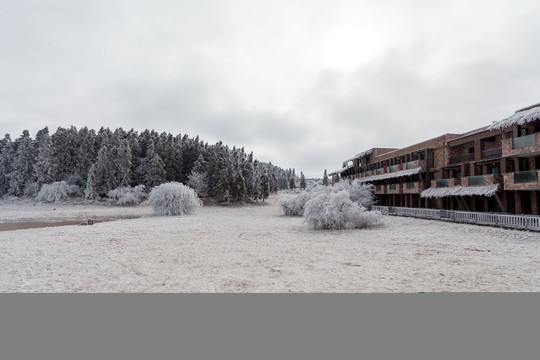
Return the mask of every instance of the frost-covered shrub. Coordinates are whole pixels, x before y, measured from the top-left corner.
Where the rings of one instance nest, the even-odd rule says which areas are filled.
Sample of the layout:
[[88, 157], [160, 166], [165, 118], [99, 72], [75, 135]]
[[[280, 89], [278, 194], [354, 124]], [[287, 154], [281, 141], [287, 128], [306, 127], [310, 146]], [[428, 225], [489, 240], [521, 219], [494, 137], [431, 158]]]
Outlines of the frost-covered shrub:
[[379, 212], [372, 212], [368, 211], [363, 207], [352, 201], [347, 191], [342, 190], [338, 192], [319, 192], [310, 200], [306, 203], [304, 211], [304, 219], [312, 229], [328, 229], [332, 230], [358, 228], [363, 228], [375, 225], [380, 223], [381, 216]]
[[373, 185], [371, 184], [363, 184], [355, 180], [348, 187], [349, 196], [354, 203], [356, 203], [369, 210], [375, 204], [373, 192], [372, 193]]
[[279, 204], [286, 215], [298, 216], [302, 216], [304, 212], [304, 208], [307, 201], [311, 199], [314, 193], [309, 191], [304, 191], [296, 196], [281, 200]]
[[302, 216], [304, 212], [305, 205], [309, 200], [315, 196], [320, 193], [327, 193], [331, 191], [331, 189], [327, 187], [323, 186], [308, 186], [306, 190], [301, 192], [296, 196], [281, 200], [279, 203], [285, 215]]
[[138, 204], [146, 198], [145, 185], [138, 185], [134, 187], [126, 186], [128, 187], [119, 187], [115, 189], [108, 192], [107, 196], [115, 203], [119, 205]]
[[154, 209], [157, 214], [163, 216], [167, 216], [182, 215], [194, 212], [199, 207], [202, 205], [194, 190], [189, 187], [177, 182], [168, 182], [155, 187], [151, 191], [147, 201]]
[[64, 181], [43, 185], [40, 190], [35, 199], [42, 202], [57, 202], [70, 196], [76, 195], [80, 195], [80, 188], [75, 185], [69, 185]]

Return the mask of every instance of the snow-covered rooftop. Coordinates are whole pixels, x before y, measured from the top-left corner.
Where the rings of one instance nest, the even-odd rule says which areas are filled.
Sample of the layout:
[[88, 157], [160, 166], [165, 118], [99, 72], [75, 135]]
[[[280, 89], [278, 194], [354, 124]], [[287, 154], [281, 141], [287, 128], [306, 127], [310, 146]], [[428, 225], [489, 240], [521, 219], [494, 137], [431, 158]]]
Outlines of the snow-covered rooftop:
[[373, 150], [371, 149], [370, 149], [363, 152], [359, 153], [348, 159], [343, 162], [345, 162], [352, 161], [359, 158], [363, 157], [363, 156], [372, 154]]
[[529, 122], [540, 119], [540, 104], [538, 104], [533, 107], [518, 111], [511, 116], [503, 120], [497, 121], [490, 125], [488, 129], [491, 130], [498, 130], [506, 128], [513, 125], [522, 125]]
[[417, 168], [399, 171], [391, 173], [387, 173], [383, 174], [360, 178], [357, 180], [360, 182], [370, 182], [374, 181], [387, 179], [400, 177], [407, 176], [411, 176], [419, 173], [422, 169], [421, 167], [417, 167]]
[[493, 184], [495, 185], [484, 186], [464, 187], [460, 186], [443, 188], [431, 188], [424, 190], [421, 194], [421, 198], [433, 198], [453, 196], [474, 196], [472, 195], [492, 197], [499, 189], [499, 184]]

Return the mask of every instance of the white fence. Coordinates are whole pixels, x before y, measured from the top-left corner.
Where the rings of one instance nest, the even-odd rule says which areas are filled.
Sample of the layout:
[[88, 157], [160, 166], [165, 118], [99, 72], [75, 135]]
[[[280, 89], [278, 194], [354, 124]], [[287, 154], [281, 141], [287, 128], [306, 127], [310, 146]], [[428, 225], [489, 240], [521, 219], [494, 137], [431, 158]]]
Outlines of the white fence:
[[386, 215], [408, 216], [429, 219], [436, 219], [475, 224], [489, 225], [510, 228], [531, 230], [536, 231], [540, 231], [540, 216], [524, 215], [517, 215], [477, 212], [473, 212], [449, 210], [414, 208], [384, 206], [373, 206], [373, 210], [377, 210]]

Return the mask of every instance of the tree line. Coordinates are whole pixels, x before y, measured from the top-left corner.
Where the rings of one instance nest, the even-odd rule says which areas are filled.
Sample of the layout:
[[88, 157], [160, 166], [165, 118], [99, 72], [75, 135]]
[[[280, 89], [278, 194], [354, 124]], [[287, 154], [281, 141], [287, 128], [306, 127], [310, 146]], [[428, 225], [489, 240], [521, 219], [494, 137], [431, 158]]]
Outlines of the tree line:
[[107, 196], [108, 192], [116, 188], [143, 185], [147, 191], [165, 182], [178, 182], [192, 186], [200, 196], [222, 201], [264, 200], [270, 194], [282, 189], [294, 188], [297, 178], [294, 169], [284, 169], [255, 159], [252, 152], [248, 154], [241, 148], [230, 148], [221, 142], [211, 145], [200, 140], [198, 136], [191, 138], [187, 135], [175, 135], [146, 130], [140, 133], [132, 129], [128, 131], [119, 128], [113, 131], [102, 127], [97, 131], [84, 127], [79, 130], [73, 126], [69, 128], [59, 127], [53, 135], [49, 133], [48, 127], [38, 131], [34, 140], [26, 129], [15, 141], [8, 133], [0, 142], [0, 196], [35, 196], [43, 185], [61, 181], [80, 187], [86, 199], [99, 199]]

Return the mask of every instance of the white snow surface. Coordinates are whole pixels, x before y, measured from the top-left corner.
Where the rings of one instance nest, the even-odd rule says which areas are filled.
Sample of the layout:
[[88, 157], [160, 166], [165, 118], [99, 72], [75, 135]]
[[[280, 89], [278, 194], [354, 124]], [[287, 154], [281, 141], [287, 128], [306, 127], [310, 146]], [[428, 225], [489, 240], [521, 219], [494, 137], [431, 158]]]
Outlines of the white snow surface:
[[28, 202], [0, 202], [0, 221], [85, 218], [91, 214], [111, 217], [137, 214], [146, 217], [101, 223], [90, 226], [70, 226], [0, 232], [0, 292], [355, 292], [540, 292], [540, 234], [530, 232], [402, 217], [384, 216], [384, 225], [370, 229], [327, 231], [309, 230], [302, 217], [283, 216], [277, 202], [286, 195], [272, 195], [265, 204], [256, 204], [239, 207], [202, 207], [196, 214], [173, 217], [148, 216], [152, 210], [147, 207], [126, 208], [96, 205], [58, 204], [35, 204]]

